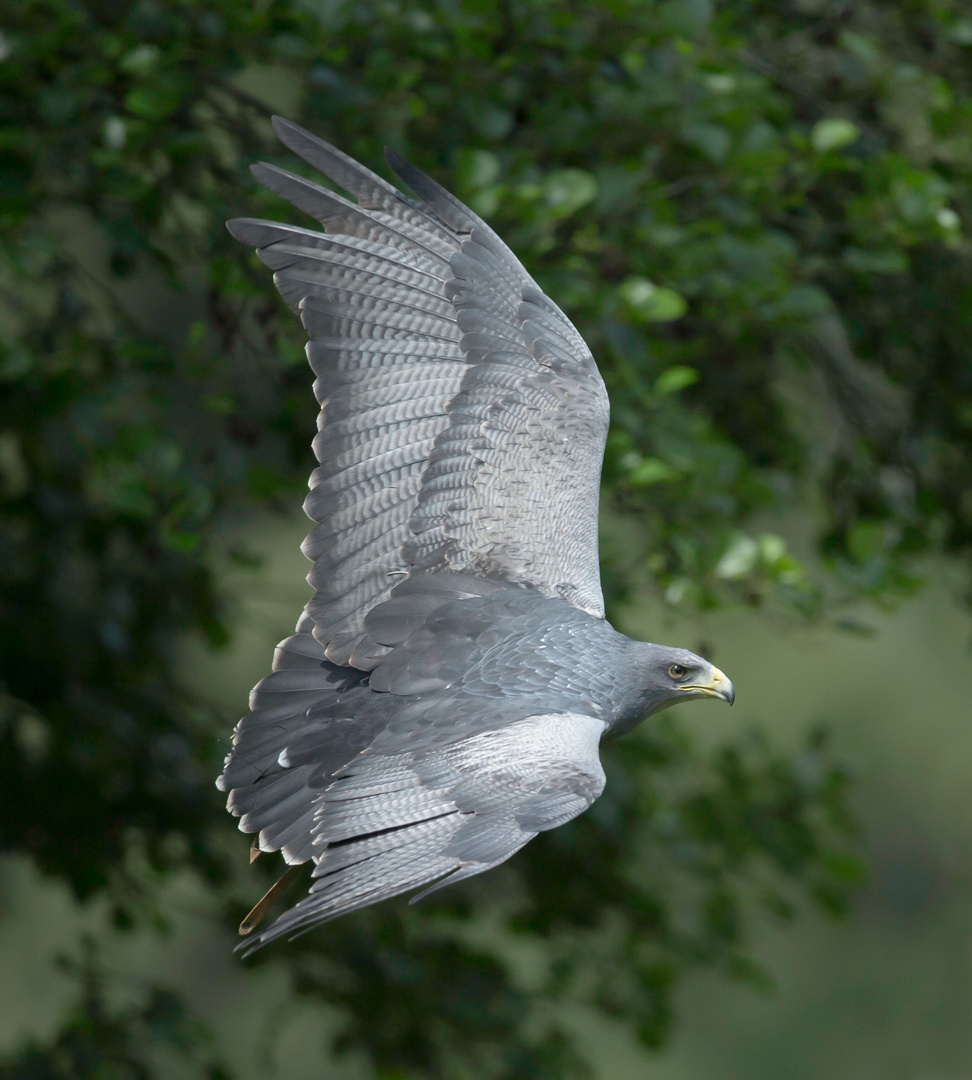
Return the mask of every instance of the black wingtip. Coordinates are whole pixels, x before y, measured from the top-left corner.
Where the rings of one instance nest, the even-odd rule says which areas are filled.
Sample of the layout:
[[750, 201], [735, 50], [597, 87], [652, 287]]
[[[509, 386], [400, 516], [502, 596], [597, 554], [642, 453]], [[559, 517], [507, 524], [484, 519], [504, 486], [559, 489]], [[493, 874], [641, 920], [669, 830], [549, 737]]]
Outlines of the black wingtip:
[[279, 140], [290, 149], [294, 149], [292, 145], [296, 138], [313, 143], [321, 141], [301, 126], [284, 117], [274, 114], [271, 118], [272, 129]]
[[446, 191], [440, 185], [390, 147], [384, 147], [384, 155], [386, 162], [400, 180], [416, 195], [425, 198], [425, 187]]
[[233, 238], [247, 244], [248, 228], [249, 219], [241, 218], [226, 220], [225, 225], [228, 231]]
[[268, 241], [268, 228], [273, 229], [273, 223], [253, 218], [234, 218], [225, 222], [226, 228], [233, 238], [253, 248], [259, 248], [265, 246]]
[[433, 181], [390, 147], [386, 146], [383, 151], [385, 160], [388, 165], [398, 177], [402, 181], [418, 196], [422, 193], [411, 183], [411, 179], [423, 179], [434, 185], [436, 181]]
[[387, 146], [384, 152], [386, 161], [398, 177], [423, 203], [423, 211], [432, 215], [458, 233], [468, 233], [478, 226], [486, 227], [480, 218], [444, 187], [431, 177]]

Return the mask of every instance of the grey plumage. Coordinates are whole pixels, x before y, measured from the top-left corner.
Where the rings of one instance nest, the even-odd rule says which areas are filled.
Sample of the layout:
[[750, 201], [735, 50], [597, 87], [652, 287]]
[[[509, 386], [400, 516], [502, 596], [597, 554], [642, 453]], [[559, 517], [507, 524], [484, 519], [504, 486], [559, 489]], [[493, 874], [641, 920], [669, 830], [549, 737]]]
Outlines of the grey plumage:
[[687, 696], [733, 697], [728, 678], [693, 653], [629, 640], [605, 622], [597, 562], [598, 485], [608, 421], [608, 399], [594, 360], [576, 330], [487, 225], [440, 186], [390, 152], [387, 161], [422, 201], [413, 200], [351, 159], [287, 121], [273, 120], [280, 141], [351, 194], [356, 202], [269, 164], [252, 167], [257, 179], [326, 226], [326, 233], [265, 221], [237, 219], [228, 227], [273, 269], [275, 284], [304, 324], [321, 412], [306, 512], [315, 523], [302, 549], [314, 564], [307, 578], [315, 590], [293, 635], [277, 647], [272, 674], [257, 685], [218, 783], [243, 831], [258, 834], [260, 849], [314, 865], [311, 894], [248, 944], [250, 948], [412, 888], [464, 878], [504, 861], [540, 831], [560, 825], [587, 808], [604, 787], [596, 748], [603, 733], [625, 730], [652, 712]]

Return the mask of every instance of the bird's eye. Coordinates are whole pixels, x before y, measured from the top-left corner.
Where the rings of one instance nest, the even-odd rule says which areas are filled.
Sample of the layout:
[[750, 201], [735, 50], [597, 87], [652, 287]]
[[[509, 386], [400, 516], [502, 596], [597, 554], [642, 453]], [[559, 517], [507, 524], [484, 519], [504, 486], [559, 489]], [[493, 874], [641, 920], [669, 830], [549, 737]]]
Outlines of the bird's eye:
[[686, 668], [682, 665], [677, 663], [670, 666], [669, 673], [674, 679], [682, 678], [686, 673]]

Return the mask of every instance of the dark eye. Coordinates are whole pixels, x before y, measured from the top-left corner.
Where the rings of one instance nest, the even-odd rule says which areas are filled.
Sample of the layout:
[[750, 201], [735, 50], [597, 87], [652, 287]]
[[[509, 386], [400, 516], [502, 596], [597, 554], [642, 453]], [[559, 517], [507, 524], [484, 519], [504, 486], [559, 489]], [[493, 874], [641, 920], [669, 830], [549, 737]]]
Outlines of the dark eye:
[[686, 673], [686, 668], [680, 664], [677, 663], [670, 666], [669, 673], [674, 679], [682, 678]]

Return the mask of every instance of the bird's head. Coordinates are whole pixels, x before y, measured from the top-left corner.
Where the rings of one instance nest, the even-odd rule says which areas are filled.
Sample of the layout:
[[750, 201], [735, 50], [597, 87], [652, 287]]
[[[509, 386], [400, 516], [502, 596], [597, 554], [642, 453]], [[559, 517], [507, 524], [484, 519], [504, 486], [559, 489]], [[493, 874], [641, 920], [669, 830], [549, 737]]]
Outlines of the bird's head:
[[653, 713], [682, 701], [701, 698], [715, 698], [732, 705], [735, 696], [732, 682], [721, 670], [703, 658], [687, 650], [662, 646], [653, 646], [649, 658], [648, 684], [650, 688], [649, 713]]

